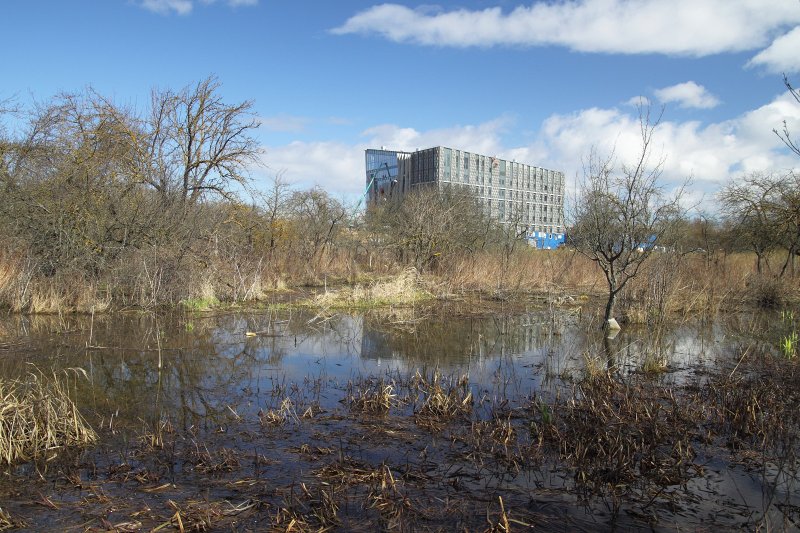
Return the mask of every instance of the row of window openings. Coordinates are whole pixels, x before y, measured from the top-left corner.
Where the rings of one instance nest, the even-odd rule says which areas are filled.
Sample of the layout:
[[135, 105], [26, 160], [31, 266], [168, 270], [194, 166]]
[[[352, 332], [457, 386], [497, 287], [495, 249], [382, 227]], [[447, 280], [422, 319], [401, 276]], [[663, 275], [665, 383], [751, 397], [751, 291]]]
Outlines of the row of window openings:
[[[551, 180], [554, 176], [554, 172], [542, 169], [532, 171], [522, 170], [523, 175], [516, 178], [526, 180], [526, 187], [530, 187], [530, 179], [536, 181], [536, 179], [542, 180], [546, 179]], [[376, 157], [370, 155], [370, 166], [368, 163], [368, 167], [373, 168], [380, 166], [391, 161], [393, 167], [397, 166], [396, 158], [381, 155]], [[433, 153], [425, 157], [420, 159], [421, 167], [435, 167]], [[504, 167], [506, 162], [501, 161], [499, 171], [501, 183], [506, 175]], [[469, 171], [470, 166], [468, 156], [464, 158], [464, 163], [463, 167], [465, 171]], [[445, 162], [445, 169], [449, 170], [450, 166], [449, 153], [446, 153]], [[486, 167], [484, 158], [481, 158], [479, 168], [481, 172], [484, 172]], [[457, 169], [461, 165], [457, 163]], [[516, 173], [519, 174], [519, 168]], [[476, 161], [476, 167], [478, 166]]]
[[[513, 180], [515, 173], [518, 180], [525, 180], [529, 183], [538, 179], [540, 182], [545, 181], [554, 181], [558, 173], [549, 170], [541, 169], [526, 172], [517, 170], [516, 172], [507, 173], [501, 160], [499, 167], [495, 160], [495, 163], [489, 165], [489, 171], [490, 178], [493, 174], [492, 167], [499, 168], [497, 172], [500, 179], [508, 178]], [[418, 158], [418, 165], [422, 170], [426, 167], [436, 170], [438, 166], [435, 159], [430, 156]], [[468, 160], [465, 159], [463, 169], [465, 173], [455, 172], [467, 178], [470, 167]], [[479, 166], [476, 162], [476, 170], [480, 173], [486, 172], [486, 168], [485, 161], [482, 159]], [[443, 171], [449, 175], [452, 167], [447, 159], [443, 163]], [[455, 167], [457, 171], [462, 167], [458, 163]]]
[[[549, 184], [539, 183], [538, 188], [534, 179], [534, 188], [542, 189], [547, 192], [551, 192], [549, 190], [552, 186], [552, 192], [558, 192], [558, 187], [553, 184]], [[480, 183], [487, 183], [492, 186], [493, 180], [493, 176], [489, 175], [487, 180], [484, 176], [477, 176], [473, 181], [480, 181]], [[525, 181], [522, 185], [517, 186], [526, 189], [530, 189], [531, 187], [530, 181]], [[507, 182], [503, 177], [499, 177], [498, 182], [499, 186], [506, 186]], [[443, 178], [445, 180], [451, 180], [451, 174], [445, 170]], [[467, 176], [463, 176], [460, 180], [464, 183], [469, 183], [471, 177]], [[507, 185], [512, 186], [513, 180], [509, 179]]]
[[[540, 212], [535, 209], [530, 209], [530, 204], [526, 204], [524, 211], [525, 218], [529, 220], [535, 220], [537, 215], [546, 217], [545, 218], [544, 222], [555, 222], [554, 218], [559, 218], [561, 217], [551, 215], [556, 211], [550, 211], [551, 216], [547, 217], [548, 210], [546, 205]], [[498, 212], [503, 216], [506, 212], [506, 206], [504, 202], [497, 202], [496, 206]], [[509, 218], [515, 213], [512, 202], [508, 202], [508, 212]], [[491, 200], [487, 200], [486, 206], [490, 213], [493, 205]], [[480, 200], [479, 205], [483, 206], [484, 204]], [[517, 213], [522, 214], [522, 208]]]
[[[510, 190], [508, 198], [510, 199], [546, 202], [561, 202], [561, 196], [550, 195], [542, 194], [532, 193], [529, 191], [518, 191]], [[483, 196], [492, 196], [492, 187], [474, 186], [474, 193]], [[506, 199], [506, 189], [500, 189], [497, 196], [499, 199]]]
[[[513, 172], [527, 174], [530, 178], [531, 171], [531, 167], [527, 168], [521, 168], [522, 164], [510, 163], [503, 161], [494, 160], [490, 158], [490, 164], [499, 169], [500, 174], [506, 174], [507, 168]], [[461, 158], [456, 154], [456, 168], [462, 168], [461, 160], [463, 159], [463, 169], [468, 171], [470, 167], [470, 159], [469, 154], [465, 154], [463, 158]], [[543, 169], [533, 169], [534, 176], [539, 177], [548, 177], [554, 172]], [[480, 171], [484, 171], [486, 167], [486, 160], [483, 156], [479, 156], [480, 158], [476, 160], [475, 165]], [[446, 168], [451, 168], [451, 160], [449, 152], [445, 152], [444, 163]]]

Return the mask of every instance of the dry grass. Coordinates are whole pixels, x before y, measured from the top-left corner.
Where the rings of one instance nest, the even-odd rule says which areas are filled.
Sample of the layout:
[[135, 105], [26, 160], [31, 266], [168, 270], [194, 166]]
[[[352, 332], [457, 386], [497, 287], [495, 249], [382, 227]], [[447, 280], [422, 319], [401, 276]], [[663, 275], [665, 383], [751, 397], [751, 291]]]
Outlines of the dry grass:
[[66, 272], [53, 278], [48, 278], [37, 275], [35, 264], [31, 261], [0, 253], [0, 308], [6, 308], [16, 313], [47, 314], [55, 314], [61, 312], [76, 312], [81, 313], [102, 312], [108, 309], [111, 303], [111, 296], [100, 289], [98, 283], [86, 281], [79, 273]]
[[[738, 308], [743, 304], [764, 306], [775, 305], [797, 297], [800, 287], [797, 280], [775, 281], [774, 273], [760, 278], [754, 274], [755, 256], [751, 253], [657, 253], [646, 262], [638, 276], [630, 282], [620, 297], [619, 308], [629, 322], [653, 324], [668, 317], [713, 314], [725, 309]], [[498, 252], [485, 252], [459, 258], [444, 266], [439, 274], [439, 282], [445, 286], [442, 292], [458, 293], [463, 291], [537, 293], [580, 296], [587, 295], [605, 296], [607, 290], [606, 281], [595, 263], [567, 248], [555, 250], [535, 250], [523, 248], [513, 253], [506, 264]], [[761, 278], [773, 281], [767, 284]]]
[[6, 512], [0, 506], [0, 531], [19, 529], [24, 528], [26, 525], [24, 521], [17, 520], [13, 518], [10, 514]]
[[347, 402], [352, 410], [358, 412], [381, 414], [386, 414], [397, 401], [397, 396], [395, 393], [395, 386], [391, 383], [387, 383], [382, 379], [378, 380], [363, 380], [356, 385], [350, 385], [347, 398]]
[[549, 250], [535, 250], [525, 247], [511, 255], [507, 264], [499, 253], [486, 252], [467, 256], [454, 260], [452, 264], [444, 269], [443, 278], [452, 292], [471, 291], [493, 292], [498, 290], [505, 291], [546, 292], [555, 287], [566, 288], [570, 291], [591, 293], [603, 288], [604, 281], [601, 273], [591, 261], [569, 249]]
[[688, 405], [676, 398], [671, 389], [628, 384], [608, 377], [582, 381], [576, 384], [567, 402], [552, 406], [553, 413], [549, 423], [544, 420], [533, 426], [542, 433], [543, 440], [558, 448], [561, 458], [573, 466], [578, 485], [590, 485], [597, 489], [605, 486], [613, 490], [626, 487], [633, 482], [664, 484], [678, 483], [688, 478], [695, 454], [693, 444], [697, 416]]
[[306, 304], [321, 307], [330, 308], [343, 307], [347, 308], [358, 307], [366, 307], [378, 305], [407, 305], [429, 299], [433, 296], [424, 288], [420, 274], [412, 267], [395, 276], [377, 281], [368, 286], [358, 284], [354, 286], [328, 291], [305, 302]]
[[300, 420], [297, 414], [294, 402], [288, 397], [283, 399], [280, 405], [277, 409], [269, 409], [266, 411], [260, 410], [259, 415], [260, 421], [262, 426], [269, 425], [282, 425], [290, 421], [294, 421], [296, 422]]
[[[49, 460], [55, 458], [64, 448], [90, 445], [97, 441], [97, 436], [84, 420], [70, 396], [68, 388], [68, 376], [46, 376], [40, 372], [32, 372], [22, 379], [7, 381], [0, 380], [0, 462], [9, 465], [32, 460]], [[72, 369], [74, 374], [85, 373], [82, 369]]]
[[420, 392], [422, 399], [422, 404], [416, 414], [417, 422], [424, 425], [433, 424], [471, 413], [473, 408], [473, 397], [469, 387], [469, 381], [466, 375], [457, 378], [453, 376], [443, 377], [436, 369], [430, 377], [423, 372], [417, 371], [411, 381], [412, 386]]
[[632, 281], [619, 302], [626, 318], [629, 322], [654, 325], [671, 316], [713, 315], [726, 307], [734, 306], [743, 300], [742, 294], [746, 289], [748, 278], [751, 274], [747, 254], [737, 254], [725, 256], [721, 254], [695, 254], [686, 255], [670, 254], [657, 254], [645, 264], [639, 276]]

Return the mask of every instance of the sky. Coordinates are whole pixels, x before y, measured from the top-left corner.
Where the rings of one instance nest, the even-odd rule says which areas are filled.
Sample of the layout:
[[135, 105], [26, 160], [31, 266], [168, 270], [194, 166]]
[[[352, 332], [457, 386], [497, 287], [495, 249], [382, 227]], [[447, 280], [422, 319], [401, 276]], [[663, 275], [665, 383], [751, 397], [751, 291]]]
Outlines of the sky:
[[687, 201], [701, 211], [714, 211], [714, 194], [730, 180], [754, 172], [783, 172], [800, 168], [800, 158], [789, 153], [772, 131], [786, 123], [800, 138], [800, 107], [783, 85], [783, 74], [800, 86], [800, 0], [555, 0], [528, 2], [509, 0], [445, 0], [438, 3], [379, 3], [351, 0], [297, 1], [253, 0], [0, 0], [1, 99], [12, 98], [26, 105], [90, 87], [120, 104], [145, 109], [152, 88], [179, 89], [212, 75], [220, 79], [223, 99], [230, 104], [252, 99], [260, 125], [255, 135], [263, 147], [263, 164], [251, 170], [256, 184], [266, 188], [276, 174], [300, 189], [318, 186], [346, 201], [354, 202], [365, 192], [364, 149], [373, 148], [412, 150], [441, 145], [563, 171], [570, 187], [577, 183], [590, 150], [614, 154], [621, 163], [638, 151], [639, 117], [636, 103], [649, 102], [653, 114], [663, 113], [654, 144], [655, 160], [664, 160], [662, 183], [667, 192], [689, 181]]

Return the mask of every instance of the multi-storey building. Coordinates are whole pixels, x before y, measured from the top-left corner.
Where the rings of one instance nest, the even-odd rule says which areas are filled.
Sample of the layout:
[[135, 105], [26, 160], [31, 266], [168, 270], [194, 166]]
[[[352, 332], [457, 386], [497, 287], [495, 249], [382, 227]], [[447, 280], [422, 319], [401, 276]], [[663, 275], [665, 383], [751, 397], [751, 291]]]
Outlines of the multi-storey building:
[[402, 196], [422, 186], [435, 186], [439, 189], [456, 186], [472, 195], [485, 213], [504, 224], [513, 225], [525, 233], [530, 243], [541, 248], [553, 248], [564, 242], [564, 173], [465, 151], [439, 146], [413, 152], [370, 149], [366, 150], [366, 194], [372, 203], [393, 197]]

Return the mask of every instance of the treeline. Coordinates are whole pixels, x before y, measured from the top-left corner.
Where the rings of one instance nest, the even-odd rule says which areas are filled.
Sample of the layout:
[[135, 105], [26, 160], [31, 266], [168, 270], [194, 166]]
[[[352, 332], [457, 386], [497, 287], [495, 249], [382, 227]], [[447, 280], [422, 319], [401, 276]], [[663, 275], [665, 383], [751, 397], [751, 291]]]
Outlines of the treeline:
[[482, 215], [468, 199], [454, 195], [437, 196], [376, 211], [366, 223], [348, 206], [321, 189], [294, 191], [277, 176], [269, 185], [257, 187], [248, 171], [259, 166], [262, 155], [254, 135], [257, 124], [250, 101], [231, 105], [221, 99], [219, 81], [209, 78], [179, 90], [154, 90], [144, 111], [121, 106], [94, 91], [59, 95], [30, 109], [19, 109], [7, 101], [0, 108], [0, 243], [0, 306], [17, 311], [40, 312], [167, 304], [189, 299], [238, 301], [260, 298], [267, 290], [285, 286], [322, 283], [328, 277], [353, 281], [364, 271], [386, 273], [403, 263], [430, 270], [451, 254], [497, 245], [500, 228]]
[[[259, 166], [263, 155], [254, 136], [258, 124], [251, 101], [231, 105], [222, 100], [219, 81], [212, 77], [178, 90], [153, 90], [145, 110], [122, 106], [92, 90], [60, 95], [24, 110], [10, 102], [0, 103], [0, 198], [0, 307], [22, 312], [90, 311], [134, 306], [149, 307], [189, 300], [243, 301], [264, 298], [272, 289], [357, 280], [398, 272], [410, 265], [441, 280], [443, 292], [461, 289], [513, 290], [551, 290], [555, 285], [594, 286], [599, 278], [591, 264], [568, 252], [538, 255], [526, 246], [514, 224], [501, 225], [486, 216], [470, 197], [454, 192], [413, 194], [401, 202], [385, 202], [363, 214], [321, 189], [295, 190], [277, 176], [268, 183], [255, 183], [249, 171]], [[677, 241], [682, 249], [710, 257], [750, 250], [756, 253], [755, 269], [765, 275], [794, 276], [794, 259], [800, 245], [797, 175], [752, 176], [726, 188], [721, 197], [723, 218], [684, 221]]]

